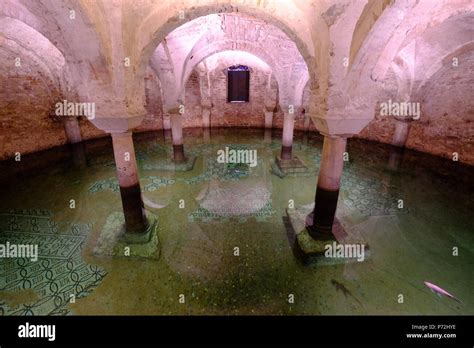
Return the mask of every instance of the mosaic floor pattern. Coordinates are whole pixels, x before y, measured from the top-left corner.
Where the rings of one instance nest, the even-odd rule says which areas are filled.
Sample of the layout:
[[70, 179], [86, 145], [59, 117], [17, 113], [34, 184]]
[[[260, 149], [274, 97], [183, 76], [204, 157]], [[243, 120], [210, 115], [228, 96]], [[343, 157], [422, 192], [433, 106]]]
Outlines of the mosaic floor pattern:
[[[343, 202], [349, 207], [356, 209], [365, 215], [377, 216], [386, 215], [406, 214], [408, 210], [404, 207], [399, 207], [399, 187], [393, 178], [384, 177], [377, 173], [362, 172], [349, 161], [345, 166], [341, 186]], [[164, 176], [160, 177], [155, 175], [145, 176], [141, 179], [142, 183], [142, 191], [147, 192], [155, 191], [162, 187], [181, 182], [190, 185], [213, 180], [217, 180], [225, 182], [236, 181], [249, 177], [262, 175], [261, 173], [247, 166], [236, 167], [235, 165], [218, 163], [213, 155], [222, 145], [201, 144], [190, 148], [188, 152], [194, 156], [204, 156], [205, 162], [205, 171], [195, 173], [191, 177], [171, 179]], [[298, 176], [314, 176], [319, 169], [320, 157], [321, 153], [319, 149], [309, 145], [297, 144], [295, 150], [305, 153], [305, 160], [310, 170], [306, 173], [299, 173]], [[116, 178], [112, 177], [107, 179], [97, 181], [89, 189], [90, 194], [106, 190], [118, 192], [119, 188]], [[159, 144], [137, 152], [137, 159], [145, 160], [171, 152], [168, 148]], [[211, 221], [220, 217], [213, 210], [202, 207], [189, 215], [190, 221], [197, 219], [204, 221]], [[272, 215], [271, 202], [267, 206], [263, 207], [258, 215], [259, 219], [264, 219]], [[240, 150], [249, 150], [250, 146], [242, 144], [228, 144], [229, 149]], [[252, 149], [262, 150], [269, 145], [263, 144], [255, 144]], [[273, 150], [278, 150], [281, 146], [277, 141], [268, 146]], [[258, 159], [258, 167], [262, 167], [262, 155]], [[249, 214], [241, 213], [244, 222]], [[144, 164], [143, 169], [154, 169]], [[374, 175], [379, 176], [381, 180], [374, 180]], [[269, 168], [272, 168], [273, 158], [269, 163]]]
[[86, 264], [81, 257], [81, 251], [84, 243], [91, 229], [91, 224], [85, 224], [52, 221], [52, 212], [45, 210], [25, 210], [0, 213], [0, 244], [5, 244], [8, 240], [9, 244], [38, 245], [38, 260], [34, 262], [25, 258], [0, 259], [0, 293], [14, 295], [24, 292], [30, 292], [30, 300], [16, 306], [11, 306], [5, 301], [0, 301], [0, 315], [64, 315], [70, 312], [66, 307], [73, 295], [77, 298], [83, 297], [95, 288], [106, 275], [105, 271], [97, 266]]

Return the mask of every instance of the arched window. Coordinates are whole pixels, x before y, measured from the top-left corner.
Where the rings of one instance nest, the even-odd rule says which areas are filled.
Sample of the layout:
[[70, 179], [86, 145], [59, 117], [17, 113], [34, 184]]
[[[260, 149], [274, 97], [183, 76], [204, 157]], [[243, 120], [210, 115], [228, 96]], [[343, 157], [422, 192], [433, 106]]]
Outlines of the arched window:
[[237, 66], [232, 66], [227, 69], [228, 83], [228, 88], [227, 101], [232, 103], [235, 102], [249, 102], [249, 74], [250, 72], [248, 66], [239, 65], [235, 65]]

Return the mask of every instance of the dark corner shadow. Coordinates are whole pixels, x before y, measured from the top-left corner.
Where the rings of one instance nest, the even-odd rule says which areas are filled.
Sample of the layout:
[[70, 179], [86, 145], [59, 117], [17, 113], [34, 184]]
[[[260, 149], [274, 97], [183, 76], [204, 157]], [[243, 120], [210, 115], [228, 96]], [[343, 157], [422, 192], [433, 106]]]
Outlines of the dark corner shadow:
[[289, 245], [292, 251], [295, 258], [304, 264], [304, 257], [303, 253], [301, 249], [296, 241], [296, 233], [292, 225], [288, 216], [282, 216], [282, 220], [285, 227]]

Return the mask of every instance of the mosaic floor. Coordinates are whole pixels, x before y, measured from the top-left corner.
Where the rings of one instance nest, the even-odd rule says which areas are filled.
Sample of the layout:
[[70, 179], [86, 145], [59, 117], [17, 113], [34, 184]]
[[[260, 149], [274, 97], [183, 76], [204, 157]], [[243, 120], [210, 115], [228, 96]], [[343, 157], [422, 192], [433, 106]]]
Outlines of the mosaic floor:
[[66, 306], [70, 301], [84, 296], [94, 289], [107, 274], [105, 270], [99, 267], [85, 263], [81, 256], [82, 247], [91, 230], [91, 224], [55, 222], [52, 213], [46, 210], [14, 210], [4, 213], [0, 213], [0, 245], [9, 242], [13, 244], [38, 244], [38, 262], [32, 262], [25, 258], [5, 259], [0, 262], [0, 290], [4, 293], [27, 293], [30, 289], [31, 302], [13, 307], [0, 299], [0, 314], [5, 315], [50, 315], [65, 314], [70, 313]]
[[[208, 141], [198, 134], [186, 135], [185, 153], [196, 158], [193, 168], [188, 171], [164, 170], [162, 166], [172, 155], [172, 145], [160, 135], [135, 136], [135, 141], [142, 193], [147, 209], [158, 217], [158, 249], [154, 258], [98, 256], [93, 252], [108, 217], [121, 211], [121, 202], [110, 145], [86, 144], [87, 165], [83, 168], [63, 164], [3, 184], [0, 196], [0, 243], [39, 244], [39, 258], [37, 262], [24, 259], [0, 259], [0, 311], [1, 315], [139, 314], [474, 314], [472, 267], [474, 263], [474, 225], [471, 218], [474, 205], [473, 183], [465, 179], [474, 175], [473, 168], [465, 168], [433, 157], [407, 152], [398, 168], [389, 167], [390, 147], [351, 139], [348, 146], [349, 160], [345, 163], [337, 216], [366, 239], [371, 247], [371, 257], [367, 262], [305, 267], [293, 255], [294, 232], [289, 228], [285, 211], [293, 206], [307, 206], [313, 203], [322, 143], [320, 136], [297, 135], [293, 152], [310, 168], [308, 172], [281, 178], [272, 173], [272, 164], [282, 145], [277, 135], [270, 141], [257, 131], [215, 130]], [[226, 147], [237, 150], [257, 150], [258, 165], [217, 163], [217, 151]], [[424, 287], [423, 281], [434, 282], [460, 298], [463, 304], [435, 296]], [[403, 304], [396, 300], [401, 293], [406, 300]], [[295, 303], [288, 303], [289, 294], [294, 295]], [[185, 303], [178, 302], [181, 294], [186, 297]], [[75, 208], [70, 207], [70, 199], [75, 200]], [[460, 251], [453, 257], [453, 247]]]

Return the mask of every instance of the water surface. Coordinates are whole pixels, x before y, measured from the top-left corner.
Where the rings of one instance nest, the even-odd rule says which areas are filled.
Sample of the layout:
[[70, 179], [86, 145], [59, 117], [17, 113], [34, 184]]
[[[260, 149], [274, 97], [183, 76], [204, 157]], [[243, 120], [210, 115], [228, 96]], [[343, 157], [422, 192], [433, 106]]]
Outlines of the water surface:
[[[348, 141], [349, 161], [345, 162], [337, 216], [365, 238], [372, 254], [366, 261], [334, 265], [303, 266], [293, 254], [294, 231], [290, 228], [285, 211], [291, 201], [298, 207], [313, 204], [323, 139], [315, 134], [296, 134], [294, 152], [309, 167], [309, 172], [298, 176], [281, 178], [271, 173], [272, 162], [281, 149], [280, 134], [274, 132], [273, 139], [259, 130], [229, 129], [212, 131], [210, 137], [194, 130], [185, 132], [185, 153], [197, 157], [193, 170], [182, 172], [158, 170], [172, 154], [171, 141], [161, 133], [142, 133], [134, 136], [143, 197], [160, 207], [149, 209], [159, 217], [160, 259], [95, 256], [92, 251], [110, 213], [122, 211], [110, 140], [104, 139], [85, 143], [83, 157], [80, 149], [58, 148], [23, 157], [21, 162], [7, 161], [2, 163], [0, 203], [0, 243], [39, 243], [40, 257], [37, 262], [20, 259], [0, 259], [0, 313], [7, 315], [44, 314], [409, 314], [474, 314], [473, 269], [474, 224], [471, 218], [474, 206], [473, 168], [435, 157], [410, 151], [401, 154], [390, 146], [354, 139]], [[231, 166], [217, 162], [217, 151], [225, 148], [258, 150], [258, 166]], [[435, 283], [459, 298], [462, 303], [439, 297], [424, 286], [423, 281]], [[294, 303], [288, 303], [289, 295], [294, 295]], [[75, 200], [75, 209], [70, 208], [71, 200]], [[459, 255], [453, 256], [453, 248], [457, 248]], [[186, 303], [178, 301], [182, 293]]]

